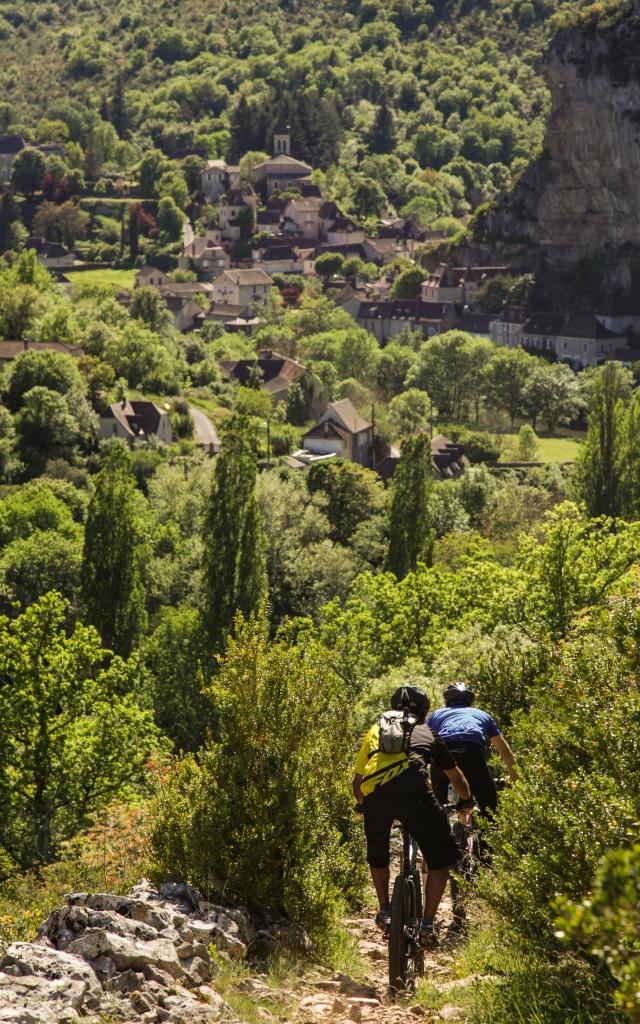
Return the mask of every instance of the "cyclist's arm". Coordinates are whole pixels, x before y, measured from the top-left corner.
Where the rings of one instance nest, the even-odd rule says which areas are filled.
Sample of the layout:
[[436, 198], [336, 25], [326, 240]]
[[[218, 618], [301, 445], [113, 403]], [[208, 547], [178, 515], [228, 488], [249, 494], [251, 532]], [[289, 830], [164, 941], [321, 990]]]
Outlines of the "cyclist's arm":
[[361, 788], [361, 784], [363, 779], [363, 775], [355, 773], [353, 778], [352, 785], [352, 789], [357, 803], [362, 804], [364, 800]]
[[510, 777], [513, 781], [517, 781], [518, 775], [515, 765], [515, 756], [501, 733], [492, 737], [490, 741], [495, 750], [498, 752], [508, 771]]
[[471, 799], [471, 792], [466, 778], [457, 765], [449, 770], [444, 769], [444, 774], [449, 780], [458, 794], [463, 800], [467, 800]]

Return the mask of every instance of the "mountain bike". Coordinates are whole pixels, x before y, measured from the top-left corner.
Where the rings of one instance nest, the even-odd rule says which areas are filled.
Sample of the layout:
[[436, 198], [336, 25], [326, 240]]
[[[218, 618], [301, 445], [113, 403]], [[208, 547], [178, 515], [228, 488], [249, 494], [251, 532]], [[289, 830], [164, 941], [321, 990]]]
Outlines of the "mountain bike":
[[[453, 834], [460, 853], [460, 860], [450, 873], [450, 885], [453, 921], [455, 928], [463, 928], [466, 920], [464, 901], [467, 890], [474, 881], [483, 862], [486, 863], [486, 843], [481, 843], [477, 819], [475, 813], [475, 805], [459, 810], [457, 803], [449, 802], [443, 807], [449, 815]], [[499, 791], [505, 788], [507, 780], [500, 778], [495, 780], [496, 787]]]
[[466, 891], [473, 882], [478, 872], [480, 864], [480, 846], [473, 806], [459, 811], [456, 804], [448, 803], [444, 808], [450, 817], [452, 831], [460, 853], [460, 860], [450, 872], [450, 885], [453, 923], [456, 928], [463, 929], [466, 916], [464, 902]]
[[394, 994], [412, 987], [417, 977], [421, 977], [424, 972], [424, 956], [418, 942], [418, 938], [423, 910], [423, 900], [421, 876], [417, 863], [417, 843], [404, 827], [398, 826], [402, 840], [402, 848], [399, 871], [394, 882], [390, 911], [390, 920], [386, 935], [388, 939], [388, 969], [390, 990]]

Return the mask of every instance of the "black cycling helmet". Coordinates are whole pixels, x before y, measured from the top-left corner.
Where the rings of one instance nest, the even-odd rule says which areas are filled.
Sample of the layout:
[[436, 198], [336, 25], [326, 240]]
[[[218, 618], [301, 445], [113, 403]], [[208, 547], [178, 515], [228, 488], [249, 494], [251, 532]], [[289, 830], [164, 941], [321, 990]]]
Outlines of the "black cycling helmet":
[[403, 710], [406, 706], [410, 711], [419, 712], [428, 712], [430, 705], [430, 701], [426, 694], [421, 688], [409, 685], [398, 688], [391, 697], [391, 708], [394, 710]]
[[456, 682], [448, 685], [444, 691], [443, 695], [446, 706], [450, 706], [456, 704], [467, 705], [471, 705], [475, 698], [475, 692], [464, 682]]

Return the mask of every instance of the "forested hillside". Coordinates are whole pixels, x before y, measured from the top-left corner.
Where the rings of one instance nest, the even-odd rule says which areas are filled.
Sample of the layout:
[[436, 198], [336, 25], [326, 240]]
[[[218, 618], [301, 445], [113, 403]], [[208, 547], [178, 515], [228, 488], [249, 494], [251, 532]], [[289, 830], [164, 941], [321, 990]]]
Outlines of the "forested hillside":
[[142, 7], [85, 0], [78, 3], [2, 3], [0, 22], [1, 88], [0, 125], [3, 130], [22, 131], [31, 142], [70, 138], [84, 149], [99, 149], [108, 162], [126, 172], [151, 145], [171, 155], [194, 149], [206, 157], [241, 156], [246, 150], [270, 150], [272, 128], [281, 114], [290, 118], [295, 155], [327, 173], [334, 197], [345, 198], [356, 170], [379, 181], [393, 205], [423, 214], [461, 216], [508, 185], [540, 146], [547, 101], [539, 60], [553, 26], [553, 13], [567, 5], [558, 0], [542, 3], [430, 4], [423, 0], [398, 0], [392, 4], [360, 3], [205, 4], [192, 0], [180, 4], [153, 2]]

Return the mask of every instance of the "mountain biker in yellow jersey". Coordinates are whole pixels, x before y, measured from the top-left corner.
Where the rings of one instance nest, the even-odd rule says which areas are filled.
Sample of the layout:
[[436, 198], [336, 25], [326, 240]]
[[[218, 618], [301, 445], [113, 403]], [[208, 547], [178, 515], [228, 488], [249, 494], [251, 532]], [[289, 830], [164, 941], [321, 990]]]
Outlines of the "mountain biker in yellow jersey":
[[[424, 946], [436, 946], [438, 941], [434, 931], [433, 922], [448, 880], [449, 868], [458, 862], [460, 856], [447, 816], [438, 804], [431, 791], [428, 775], [428, 765], [436, 763], [464, 802], [470, 800], [470, 790], [462, 773], [444, 744], [432, 732], [425, 722], [430, 701], [422, 689], [412, 686], [399, 687], [391, 699], [392, 712], [382, 716], [366, 733], [354, 767], [353, 790], [356, 800], [363, 808], [368, 861], [379, 904], [376, 922], [384, 931], [390, 919], [389, 881], [390, 833], [394, 820], [399, 820], [413, 836], [421, 851], [428, 868], [420, 942]], [[402, 740], [403, 748], [390, 754], [384, 747], [386, 722], [394, 717], [393, 712], [403, 715], [403, 722], [411, 721]]]
[[[464, 682], [456, 682], [449, 685], [444, 692], [445, 707], [432, 712], [428, 719], [429, 726], [445, 744], [464, 774], [481, 812], [495, 811], [497, 804], [497, 789], [486, 762], [486, 744], [488, 740], [500, 756], [507, 769], [512, 780], [518, 779], [513, 752], [502, 735], [495, 719], [485, 711], [472, 707], [475, 696], [474, 691]], [[430, 771], [434, 794], [441, 804], [447, 802], [448, 781], [435, 762]]]

